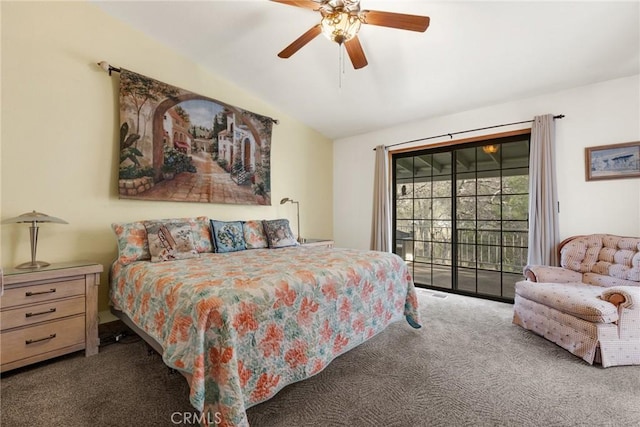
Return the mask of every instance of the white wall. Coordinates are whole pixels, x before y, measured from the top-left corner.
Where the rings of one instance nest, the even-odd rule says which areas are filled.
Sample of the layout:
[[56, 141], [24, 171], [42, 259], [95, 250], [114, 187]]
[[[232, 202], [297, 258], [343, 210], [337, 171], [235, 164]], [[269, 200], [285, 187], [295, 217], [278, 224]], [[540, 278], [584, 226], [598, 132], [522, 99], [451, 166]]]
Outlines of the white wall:
[[[628, 142], [640, 140], [640, 75], [628, 77], [517, 101], [406, 124], [370, 133], [334, 141], [334, 211], [334, 238], [336, 245], [342, 247], [369, 248], [373, 198], [373, 182], [375, 153], [372, 148], [379, 144], [389, 145], [400, 142], [471, 129], [532, 119], [535, 115], [552, 114], [565, 114], [565, 118], [556, 121], [556, 138], [558, 189], [560, 205], [560, 239], [579, 234], [599, 232], [640, 237], [640, 178], [586, 182], [584, 160], [585, 147]], [[523, 128], [531, 125], [519, 125], [459, 135], [459, 139]], [[400, 146], [403, 148], [443, 142], [448, 139], [444, 138]]]

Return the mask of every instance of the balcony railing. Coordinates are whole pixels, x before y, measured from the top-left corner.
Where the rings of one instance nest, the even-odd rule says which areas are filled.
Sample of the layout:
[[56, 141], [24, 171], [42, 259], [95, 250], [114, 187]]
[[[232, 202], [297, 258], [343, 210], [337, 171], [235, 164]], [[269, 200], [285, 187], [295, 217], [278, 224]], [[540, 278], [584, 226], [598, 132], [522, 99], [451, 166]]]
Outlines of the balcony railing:
[[[483, 230], [458, 229], [458, 257], [457, 266], [462, 267], [475, 268], [487, 270], [520, 273], [526, 264], [527, 257], [528, 235], [527, 230], [481, 229]], [[398, 227], [396, 231], [396, 248], [395, 252], [407, 261], [444, 265], [452, 265], [452, 229], [448, 227], [414, 227]]]

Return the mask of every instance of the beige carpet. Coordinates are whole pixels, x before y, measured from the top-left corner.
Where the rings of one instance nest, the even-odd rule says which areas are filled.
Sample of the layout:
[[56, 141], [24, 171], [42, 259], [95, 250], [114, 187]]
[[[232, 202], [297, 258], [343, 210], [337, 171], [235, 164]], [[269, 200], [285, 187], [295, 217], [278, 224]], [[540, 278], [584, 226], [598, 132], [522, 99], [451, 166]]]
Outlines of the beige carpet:
[[[640, 426], [640, 366], [606, 368], [591, 366], [551, 343], [511, 324], [512, 305], [452, 295], [442, 299], [420, 290], [420, 300], [423, 328], [415, 331], [403, 321], [395, 324], [373, 339], [332, 362], [327, 369], [311, 379], [286, 387], [272, 399], [247, 411], [251, 427], [270, 426], [399, 426]], [[3, 375], [1, 381], [1, 426], [161, 426], [188, 425], [177, 412], [194, 413], [189, 403], [186, 381], [178, 374], [170, 374], [158, 355], [148, 355], [143, 342], [105, 346], [96, 357], [86, 358], [80, 353]]]

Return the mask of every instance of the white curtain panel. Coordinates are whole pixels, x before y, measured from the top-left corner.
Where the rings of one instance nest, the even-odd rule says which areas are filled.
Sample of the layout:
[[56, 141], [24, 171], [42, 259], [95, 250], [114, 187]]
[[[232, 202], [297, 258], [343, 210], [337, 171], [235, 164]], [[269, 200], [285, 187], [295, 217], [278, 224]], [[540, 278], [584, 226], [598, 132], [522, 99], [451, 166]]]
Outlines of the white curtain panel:
[[386, 252], [391, 252], [391, 217], [389, 179], [388, 152], [387, 148], [383, 145], [376, 146], [376, 153], [374, 183], [374, 199], [372, 228], [371, 249]]
[[541, 116], [535, 116], [532, 124], [529, 171], [529, 214], [528, 265], [549, 265], [554, 266], [558, 265], [557, 246], [559, 242], [558, 198], [557, 191], [555, 153], [555, 123], [552, 113]]

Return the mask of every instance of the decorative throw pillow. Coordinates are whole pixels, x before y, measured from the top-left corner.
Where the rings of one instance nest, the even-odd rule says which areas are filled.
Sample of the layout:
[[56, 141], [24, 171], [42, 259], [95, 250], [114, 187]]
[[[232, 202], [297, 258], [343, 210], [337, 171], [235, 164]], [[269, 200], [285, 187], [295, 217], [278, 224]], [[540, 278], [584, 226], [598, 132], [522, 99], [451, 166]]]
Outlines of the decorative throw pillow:
[[266, 236], [264, 232], [263, 222], [258, 220], [252, 220], [243, 222], [243, 231], [245, 243], [247, 249], [253, 249], [268, 248], [268, 242]]
[[199, 253], [209, 252], [213, 252], [213, 248], [211, 231], [208, 217], [204, 216], [189, 219], [192, 229], [195, 247]]
[[[118, 247], [118, 262], [125, 265], [135, 261], [146, 260], [151, 259], [147, 237], [147, 231], [145, 225], [145, 221], [136, 221], [127, 223], [112, 223], [111, 225], [113, 230], [116, 235]], [[205, 216], [189, 218], [176, 218], [153, 220], [150, 222], [175, 223], [189, 223], [192, 232], [195, 249], [200, 253], [209, 252], [213, 252], [213, 247], [209, 219]]]
[[132, 222], [130, 223], [112, 223], [111, 225], [116, 236], [118, 248], [118, 260], [121, 264], [126, 265], [134, 261], [147, 260], [151, 258], [148, 245], [147, 236], [147, 232], [142, 222]]
[[153, 221], [167, 223], [189, 223], [192, 233], [195, 249], [200, 253], [209, 252], [213, 252], [213, 245], [211, 239], [211, 234], [209, 224], [209, 219], [205, 216], [201, 216], [199, 217], [173, 218], [153, 220]]
[[194, 244], [191, 224], [188, 222], [177, 222], [145, 221], [145, 225], [147, 233], [148, 244], [152, 262], [166, 261], [193, 258], [199, 256]]
[[245, 250], [246, 246], [243, 233], [242, 221], [234, 221], [226, 222], [224, 221], [210, 220], [213, 239], [217, 253], [224, 253]]
[[263, 221], [264, 231], [268, 241], [269, 248], [279, 248], [283, 247], [294, 246], [298, 244], [290, 228], [289, 221], [286, 219], [278, 219], [274, 220], [267, 220]]

